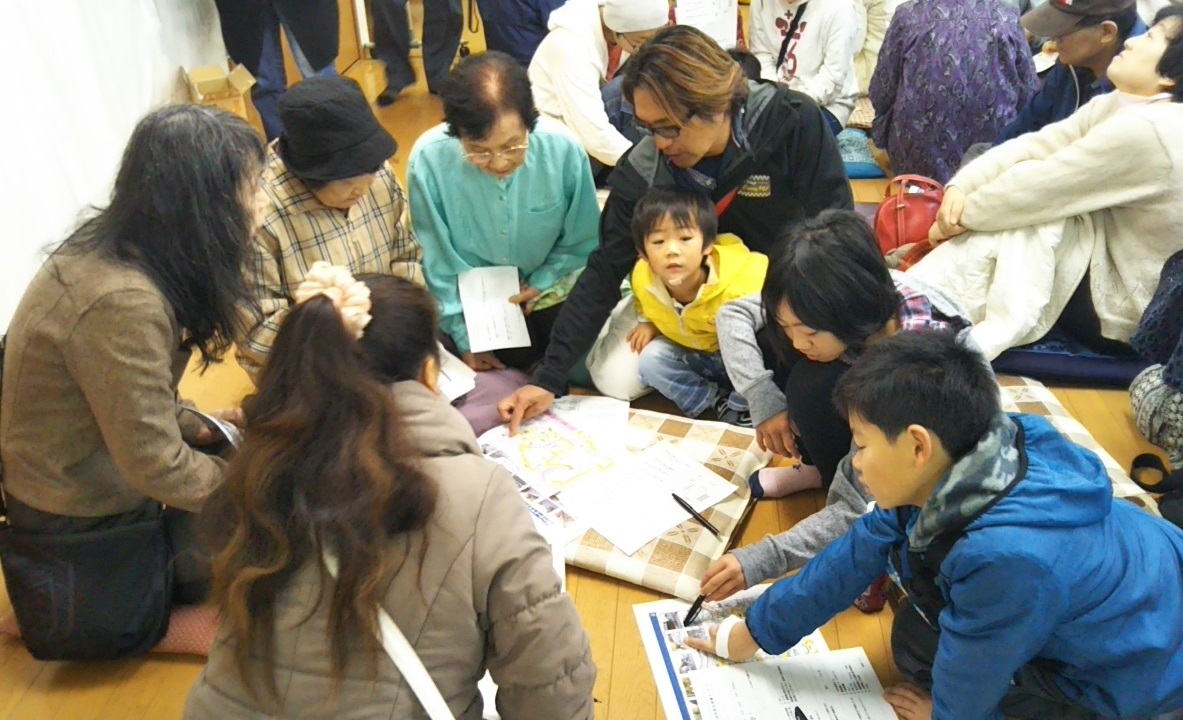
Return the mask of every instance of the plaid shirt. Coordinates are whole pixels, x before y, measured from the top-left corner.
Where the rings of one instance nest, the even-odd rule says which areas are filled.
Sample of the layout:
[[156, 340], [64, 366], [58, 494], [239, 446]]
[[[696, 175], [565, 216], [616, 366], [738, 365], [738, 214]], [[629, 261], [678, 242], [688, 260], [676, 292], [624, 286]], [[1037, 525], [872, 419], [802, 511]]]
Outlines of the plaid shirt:
[[[897, 282], [896, 285], [901, 301], [897, 317], [900, 332], [921, 331], [940, 331], [945, 332], [960, 330], [960, 325], [952, 322], [935, 312], [928, 297], [921, 293]], [[852, 349], [843, 353], [841, 360], [852, 365], [860, 354]]]
[[383, 164], [367, 194], [347, 212], [324, 207], [299, 179], [289, 172], [273, 146], [269, 151], [263, 182], [268, 202], [262, 226], [255, 237], [248, 255], [248, 276], [252, 280], [262, 317], [252, 314], [246, 338], [238, 344], [240, 364], [254, 376], [260, 369], [290, 305], [295, 290], [304, 279], [310, 266], [320, 260], [348, 268], [355, 275], [365, 273], [388, 274], [409, 279], [423, 286], [422, 250], [410, 226], [406, 196], [388, 164]]

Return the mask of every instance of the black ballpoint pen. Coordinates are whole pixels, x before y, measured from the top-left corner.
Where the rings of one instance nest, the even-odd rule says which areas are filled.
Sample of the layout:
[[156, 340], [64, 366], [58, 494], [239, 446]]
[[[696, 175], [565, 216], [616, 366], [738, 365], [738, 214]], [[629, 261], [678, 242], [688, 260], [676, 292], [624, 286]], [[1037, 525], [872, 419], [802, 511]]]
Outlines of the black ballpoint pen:
[[694, 619], [699, 612], [706, 598], [706, 595], [700, 595], [691, 605], [684, 619], [684, 625], [688, 625], [692, 623]]
[[693, 519], [714, 535], [716, 538], [720, 538], [720, 532], [704, 517], [698, 512], [685, 500], [675, 493], [670, 494], [676, 502], [693, 517]]

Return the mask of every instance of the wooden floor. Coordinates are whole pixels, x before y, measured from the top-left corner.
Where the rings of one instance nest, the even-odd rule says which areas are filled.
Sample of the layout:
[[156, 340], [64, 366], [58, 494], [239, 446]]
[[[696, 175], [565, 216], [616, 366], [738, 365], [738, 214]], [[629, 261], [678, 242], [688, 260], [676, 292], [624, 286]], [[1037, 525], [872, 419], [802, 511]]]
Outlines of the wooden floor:
[[[200, 670], [202, 659], [164, 656], [97, 664], [40, 663], [32, 659], [18, 642], [0, 638], [0, 720], [166, 720], [179, 717], [187, 691]], [[599, 672], [595, 690], [597, 719], [634, 720], [663, 717], [631, 609], [632, 604], [659, 599], [659, 594], [619, 581], [574, 568], [568, 570], [568, 591], [577, 606], [592, 641], [592, 649]], [[1054, 391], [1063, 403], [1124, 467], [1136, 453], [1155, 450], [1135, 430], [1126, 393], [1117, 391], [1060, 388]], [[850, 608], [822, 629], [832, 648], [863, 646], [885, 685], [898, 678], [889, 656], [890, 612], [868, 617]], [[421, 83], [389, 108], [378, 110], [381, 120], [397, 138], [400, 148], [395, 161], [400, 177], [405, 174], [405, 160], [417, 135], [440, 120], [439, 102], [427, 95]], [[232, 360], [207, 371], [203, 377], [191, 372], [182, 385], [182, 393], [207, 410], [232, 407], [249, 391], [250, 383]], [[825, 498], [817, 491], [759, 505], [743, 537], [743, 545], [755, 542], [766, 534], [782, 532], [822, 507]], [[877, 202], [882, 196], [884, 181], [855, 181], [856, 202]], [[0, 616], [9, 611], [6, 597], [0, 591]]]

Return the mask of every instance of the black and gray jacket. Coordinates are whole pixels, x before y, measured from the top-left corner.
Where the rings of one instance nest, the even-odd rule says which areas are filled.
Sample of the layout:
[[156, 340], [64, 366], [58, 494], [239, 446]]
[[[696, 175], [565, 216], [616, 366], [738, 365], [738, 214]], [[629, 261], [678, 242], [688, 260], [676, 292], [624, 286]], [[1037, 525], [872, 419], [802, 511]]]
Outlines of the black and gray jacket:
[[[812, 217], [827, 208], [852, 209], [853, 200], [836, 142], [816, 104], [805, 95], [771, 83], [754, 82], [737, 127], [741, 142], [732, 144], [723, 155], [721, 169], [711, 197], [717, 203], [735, 189], [737, 193], [719, 222], [719, 233], [735, 233], [752, 249], [776, 259], [776, 236], [788, 224]], [[650, 187], [680, 184], [674, 170], [649, 137], [644, 138], [623, 156], [608, 181], [611, 192], [600, 218], [600, 244], [589, 257], [587, 267], [576, 283], [555, 324], [544, 359], [535, 372], [532, 382], [560, 396], [566, 392], [566, 373], [589, 348], [620, 297], [620, 284], [636, 262], [636, 250], [629, 230], [635, 205]]]

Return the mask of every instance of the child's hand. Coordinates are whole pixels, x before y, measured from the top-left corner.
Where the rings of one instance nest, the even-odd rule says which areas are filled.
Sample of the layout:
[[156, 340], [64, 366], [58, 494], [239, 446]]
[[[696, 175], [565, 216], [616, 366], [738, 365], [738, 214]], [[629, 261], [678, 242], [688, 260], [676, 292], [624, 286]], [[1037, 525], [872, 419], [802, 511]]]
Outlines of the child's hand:
[[931, 695], [918, 687], [909, 683], [902, 683], [890, 687], [885, 690], [883, 697], [893, 708], [901, 720], [931, 720], [933, 706]]
[[756, 427], [756, 439], [759, 449], [790, 458], [798, 456], [795, 446], [795, 429], [786, 411], [775, 415]]
[[686, 638], [685, 646], [722, 657], [735, 662], [743, 662], [751, 659], [759, 649], [747, 628], [746, 623], [741, 621], [732, 627], [727, 642], [727, 649], [721, 648], [717, 644], [719, 626], [713, 626], [709, 628], [709, 641], [691, 637]]
[[741, 565], [735, 556], [729, 553], [712, 563], [707, 569], [701, 585], [701, 594], [711, 601], [720, 601], [746, 588], [745, 579]]
[[660, 336], [660, 332], [653, 323], [643, 322], [632, 330], [628, 336], [628, 341], [633, 352], [639, 354], [651, 341]]

